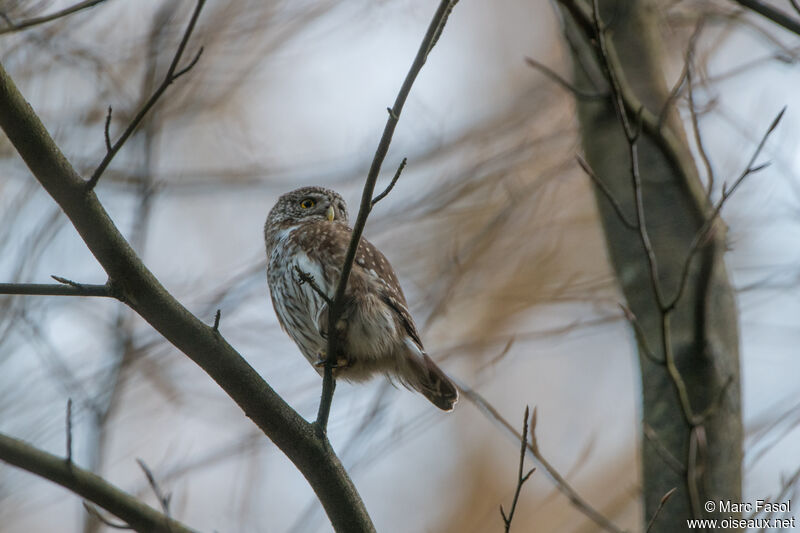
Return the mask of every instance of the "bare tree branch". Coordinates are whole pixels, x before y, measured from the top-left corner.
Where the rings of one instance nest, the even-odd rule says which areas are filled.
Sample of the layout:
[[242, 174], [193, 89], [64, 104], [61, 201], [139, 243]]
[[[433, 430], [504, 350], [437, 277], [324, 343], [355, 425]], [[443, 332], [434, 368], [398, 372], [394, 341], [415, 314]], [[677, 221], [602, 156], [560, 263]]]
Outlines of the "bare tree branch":
[[332, 305], [332, 301], [324, 291], [319, 286], [312, 275], [302, 270], [299, 266], [295, 265], [294, 270], [298, 277], [295, 281], [299, 285], [306, 283], [320, 296], [327, 305]]
[[600, 99], [607, 98], [608, 94], [600, 92], [594, 92], [580, 89], [562, 77], [554, 71], [542, 63], [527, 56], [525, 60], [528, 65], [544, 74], [548, 78], [561, 87], [571, 93], [577, 98], [588, 99]]
[[84, 501], [83, 505], [89, 515], [93, 517], [103, 524], [114, 529], [123, 530], [134, 530], [130, 525], [123, 523], [117, 523], [112, 521], [108, 519], [104, 516], [93, 506]]
[[67, 406], [66, 411], [66, 460], [67, 464], [71, 464], [73, 455], [72, 452], [72, 399], [68, 398]]
[[654, 429], [650, 425], [645, 422], [643, 425], [643, 433], [646, 439], [653, 445], [655, 450], [668, 466], [677, 473], [683, 476], [686, 475], [687, 469], [666, 447], [659, 437]]
[[[623, 69], [612, 42], [604, 43], [605, 57], [600, 60], [607, 63], [609, 68], [614, 74], [616, 83], [615, 94], [610, 96], [621, 102], [626, 112], [637, 116], [641, 129], [651, 136], [651, 140], [655, 141], [668, 159], [684, 175], [693, 175], [695, 167], [693, 160], [687, 156], [681, 140], [668, 128], [664, 128], [660, 117], [645, 107], [625, 78]], [[575, 0], [556, 0], [568, 11], [583, 33], [593, 39], [596, 32], [593, 12], [582, 2]]]
[[[553, 482], [558, 490], [567, 497], [573, 506], [604, 530], [613, 533], [623, 533], [623, 531], [600, 512], [589, 504], [546, 459], [540, 452], [535, 436], [535, 417], [531, 425], [531, 439], [527, 445], [527, 449], [534, 459], [544, 470]], [[498, 410], [479, 393], [461, 383], [456, 383], [459, 389], [467, 399], [477, 407], [482, 414], [494, 422], [498, 423], [517, 440], [522, 440], [522, 435], [500, 414]]]
[[[505, 513], [502, 504], [500, 507], [500, 512], [503, 520], [506, 533], [510, 531], [511, 526], [521, 490], [523, 485], [529, 478], [535, 470], [535, 468], [530, 469], [527, 473], [523, 475], [524, 463], [528, 441], [528, 433], [529, 407], [527, 405], [524, 414], [524, 419], [519, 457], [519, 464], [517, 480], [515, 491], [511, 507], [508, 514]], [[535, 425], [536, 410], [534, 408], [533, 425]]]
[[143, 472], [160, 505], [165, 516], [170, 517], [170, 511], [169, 506], [171, 498], [171, 494], [163, 492], [157, 482], [151, 470], [142, 459], [138, 458], [135, 460]]
[[301, 471], [317, 494], [336, 530], [374, 532], [374, 527], [352, 482], [326, 440], [320, 440], [313, 427], [294, 411], [220, 335], [193, 315], [169, 294], [142, 262], [113, 223], [93, 192], [86, 192], [86, 183], [69, 163], [4, 69], [0, 65], [0, 126], [42, 186], [57, 202], [118, 289], [121, 298], [169, 341], [207, 372]]
[[[635, 223], [646, 261], [648, 280], [655, 302], [656, 316], [661, 320], [658, 335], [663, 358], [655, 361], [666, 367], [668, 377], [677, 395], [687, 434], [688, 448], [680, 451], [686, 454], [686, 468], [682, 467], [667, 448], [660, 445], [660, 439], [654, 430], [645, 423], [645, 436], [654, 444], [653, 448], [662, 458], [671, 456], [670, 466], [677, 464], [680, 469], [673, 467], [683, 478], [681, 499], [686, 498], [691, 515], [696, 518], [702, 518], [701, 495], [706, 488], [703, 476], [708, 465], [707, 442], [705, 436], [707, 419], [723, 402], [724, 394], [734, 379], [733, 375], [725, 377], [725, 381], [713, 389], [716, 398], [709, 400], [707, 393], [690, 395], [687, 383], [678, 367], [676, 351], [673, 342], [671, 319], [686, 286], [693, 257], [702, 246], [709, 244], [708, 253], [713, 254], [715, 250], [710, 231], [726, 198], [740, 185], [746, 176], [764, 167], [753, 165], [766, 140], [781, 119], [782, 111], [775, 119], [759, 145], [745, 172], [737, 179], [730, 191], [724, 185], [721, 200], [714, 207], [704, 203], [698, 221], [700, 228], [690, 243], [686, 260], [677, 264], [677, 272], [670, 261], [665, 261], [669, 271], [678, 275], [679, 282], [675, 297], [669, 299], [665, 297], [663, 282], [645, 218], [642, 181], [639, 171], [639, 127], [632, 122], [630, 115], [635, 112], [646, 132], [660, 144], [663, 151], [669, 144], [663, 136], [669, 129], [650, 131], [650, 114], [642, 107], [637, 108], [632, 104], [639, 101], [628, 90], [614, 48], [606, 36], [607, 30], [601, 20], [598, 0], [591, 0], [591, 14], [587, 14], [583, 3], [571, 0], [560, 0], [581, 27], [612, 89], [612, 102], [627, 142], [636, 217]], [[705, 152], [699, 130], [694, 103], [692, 81], [692, 64], [694, 49], [702, 24], [698, 23], [692, 36], [686, 55], [683, 74], [664, 104], [659, 123], [663, 125], [668, 107], [677, 96], [684, 78], [688, 85], [692, 124], [699, 150], [707, 171], [710, 190], [714, 182], [713, 168]], [[654, 354], [642, 340], [644, 336], [636, 321], [632, 321], [640, 346], [639, 352], [653, 359]], [[666, 496], [656, 508], [647, 530], [652, 527], [665, 502]], [[699, 395], [707, 406], [701, 411], [696, 411], [692, 404]], [[678, 171], [683, 168], [692, 171], [689, 167], [677, 166]], [[690, 172], [683, 172], [684, 176], [695, 176]]]
[[657, 356], [650, 347], [645, 334], [635, 314], [625, 305], [620, 303], [619, 305], [623, 312], [627, 321], [630, 323], [634, 330], [635, 336], [640, 349], [639, 351], [648, 359], [652, 362], [660, 365], [664, 365], [665, 361]]
[[794, 19], [782, 11], [760, 0], [732, 0], [735, 2], [759, 14], [791, 32], [800, 35], [800, 21]]
[[612, 98], [621, 124], [628, 142], [630, 161], [630, 168], [636, 208], [635, 215], [635, 226], [638, 231], [640, 243], [645, 251], [650, 273], [651, 286], [658, 304], [662, 306], [664, 299], [659, 280], [658, 264], [647, 229], [639, 164], [638, 145], [642, 115], [645, 107], [641, 106], [636, 110], [637, 123], [633, 125], [628, 114], [630, 110], [626, 107], [620, 79], [620, 70], [613, 68], [610, 48], [605, 36], [605, 28], [600, 17], [598, 1], [592, 0], [592, 21], [593, 35], [596, 40], [601, 66], [611, 86]]
[[17, 295], [69, 296], [84, 296], [107, 297], [114, 298], [115, 296], [108, 285], [83, 284], [76, 286], [64, 284], [41, 284], [19, 283], [0, 283], [0, 294]]
[[163, 81], [139, 110], [119, 138], [109, 150], [108, 146], [110, 137], [108, 129], [111, 115], [111, 108], [109, 107], [104, 134], [106, 141], [107, 151], [105, 156], [85, 185], [86, 191], [91, 191], [96, 185], [103, 173], [115, 156], [142, 121], [146, 115], [158, 101], [172, 83], [195, 66], [203, 50], [202, 46], [186, 67], [177, 71], [178, 64], [182, 57], [189, 39], [193, 32], [206, 0], [198, 0], [196, 6]]
[[657, 508], [655, 512], [649, 521], [647, 526], [644, 533], [649, 533], [652, 527], [655, 523], [661, 511], [666, 503], [675, 492], [678, 488], [676, 487], [668, 491], [661, 499]]
[[745, 168], [730, 188], [723, 184], [722, 194], [711, 212], [691, 242], [685, 261], [676, 293], [670, 301], [665, 303], [663, 308], [666, 312], [674, 309], [681, 298], [687, 285], [690, 268], [694, 258], [701, 246], [706, 242], [724, 204], [747, 177], [765, 168], [765, 164], [754, 166], [755, 162], [769, 137], [780, 122], [786, 110], [785, 106], [776, 116], [764, 134]]
[[112, 107], [109, 105], [106, 117], [104, 127], [104, 139], [107, 152], [112, 152], [113, 148], [110, 137], [110, 127], [112, 116]]
[[[306, 477], [320, 499], [337, 531], [375, 531], [359, 496], [326, 438], [319, 438], [316, 430], [320, 425], [310, 425], [285, 403], [219, 334], [217, 330], [202, 323], [171, 296], [145, 266], [112, 222], [92, 190], [115, 154], [135, 129], [160, 94], [159, 89], [142, 108], [88, 181], [83, 181], [56, 146], [34, 112], [21, 96], [8, 74], [0, 66], [0, 125], [38, 180], [64, 211], [108, 275], [121, 299], [207, 372], [240, 406], [244, 411], [287, 455]], [[455, 2], [442, 3], [395, 102], [369, 174], [351, 248], [348, 272], [372, 201], [372, 193], [394, 129], [413, 82], [440, 34], [446, 19]], [[179, 61], [203, 4], [202, 0], [198, 4], [160, 91], [195, 64], [199, 55], [185, 68], [178, 70]], [[331, 368], [327, 364], [326, 374], [332, 390]], [[344, 273], [340, 287], [340, 298], [348, 276]], [[69, 285], [71, 291], [80, 291], [80, 287]]]
[[626, 227], [632, 230], [636, 230], [637, 228], [636, 224], [630, 221], [624, 212], [618, 200], [613, 195], [603, 181], [599, 179], [589, 165], [581, 155], [577, 153], [576, 158], [579, 165], [607, 199], [616, 213], [620, 221]]
[[[457, 0], [441, 0], [393, 105], [389, 110], [389, 116], [368, 172], [357, 217], [353, 227], [352, 234], [332, 304], [328, 309], [328, 323], [332, 325], [337, 324], [342, 311], [346, 287], [355, 257], [367, 219], [374, 204], [373, 199], [374, 188], [405, 102], [418, 75], [425, 63], [430, 52], [438, 39]], [[328, 350], [323, 379], [323, 389], [316, 424], [317, 429], [323, 433], [326, 431], [331, 402], [334, 389], [332, 373], [332, 366], [336, 361], [339, 341], [336, 328], [331, 326], [328, 333]]]
[[407, 159], [408, 158], [404, 157], [390, 183], [385, 190], [372, 199], [371, 204], [371, 209], [380, 201], [388, 195], [394, 187], [399, 178], [407, 163]]
[[690, 72], [689, 71], [692, 64], [697, 42], [705, 24], [705, 18], [700, 18], [693, 31], [688, 43], [683, 66], [682, 72], [670, 91], [658, 115], [658, 121], [659, 131], [663, 128], [670, 110], [678, 98]]
[[110, 484], [101, 478], [66, 461], [62, 458], [40, 450], [20, 440], [0, 433], [0, 460], [35, 474], [60, 485], [101, 507], [124, 521], [138, 531], [173, 533], [189, 533], [193, 530], [176, 520], [170, 518], [141, 502], [131, 495]]
[[707, 195], [710, 195], [713, 189], [715, 178], [713, 167], [704, 145], [700, 131], [699, 124], [698, 113], [695, 105], [694, 92], [694, 87], [692, 71], [692, 67], [688, 66], [686, 79], [688, 91], [689, 108], [693, 133], [696, 145], [702, 161], [706, 170], [707, 180]]
[[32, 18], [16, 23], [10, 22], [7, 16], [2, 17], [9, 22], [9, 26], [0, 29], [0, 35], [8, 33], [15, 32], [38, 25], [56, 20], [85, 9], [90, 8], [105, 1], [106, 0], [84, 0], [69, 7], [48, 15]]

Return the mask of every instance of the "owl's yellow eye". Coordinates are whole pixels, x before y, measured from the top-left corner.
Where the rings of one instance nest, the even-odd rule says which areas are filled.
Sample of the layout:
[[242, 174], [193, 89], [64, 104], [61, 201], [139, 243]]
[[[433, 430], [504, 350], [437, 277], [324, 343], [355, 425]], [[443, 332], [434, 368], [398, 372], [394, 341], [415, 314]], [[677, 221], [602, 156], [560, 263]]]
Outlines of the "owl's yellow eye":
[[310, 198], [306, 198], [300, 202], [300, 207], [304, 209], [308, 209], [314, 207], [316, 203], [315, 200], [314, 200]]

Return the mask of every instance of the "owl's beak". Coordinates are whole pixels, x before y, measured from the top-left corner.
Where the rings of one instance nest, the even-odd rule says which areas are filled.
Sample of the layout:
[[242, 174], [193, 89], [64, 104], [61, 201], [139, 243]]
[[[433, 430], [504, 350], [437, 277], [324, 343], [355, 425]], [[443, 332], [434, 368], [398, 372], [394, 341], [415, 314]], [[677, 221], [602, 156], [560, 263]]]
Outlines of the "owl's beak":
[[328, 220], [333, 221], [335, 217], [335, 213], [333, 205], [329, 205], [326, 211], [326, 215]]

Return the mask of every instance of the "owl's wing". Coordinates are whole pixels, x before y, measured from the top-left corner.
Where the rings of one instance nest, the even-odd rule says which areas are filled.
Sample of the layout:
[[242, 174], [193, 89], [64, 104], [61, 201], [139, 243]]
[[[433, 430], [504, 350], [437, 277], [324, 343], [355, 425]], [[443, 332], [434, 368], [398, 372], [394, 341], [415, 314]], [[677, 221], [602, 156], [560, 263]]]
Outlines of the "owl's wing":
[[380, 251], [365, 238], [360, 243], [356, 260], [356, 264], [366, 275], [376, 281], [381, 300], [396, 314], [399, 323], [407, 334], [420, 349], [424, 351], [421, 339], [412, 317], [407, 307], [405, 298], [396, 275], [390, 263]]
[[[379, 296], [395, 314], [399, 324], [418, 347], [423, 351], [421, 339], [407, 306], [404, 295], [396, 275], [389, 261], [372, 243], [362, 238], [357, 251], [348, 285], [348, 293], [361, 289], [377, 292]], [[302, 240], [301, 246], [311, 258], [322, 265], [323, 273], [328, 272], [323, 266], [328, 265], [338, 270], [344, 260], [352, 233], [351, 229], [344, 224], [324, 222], [316, 222], [307, 225], [302, 232], [297, 232], [297, 239]], [[323, 337], [327, 332], [327, 306], [324, 306], [315, 319]], [[326, 285], [330, 288], [329, 297], [333, 296], [335, 282]]]
[[422, 351], [424, 351], [421, 339], [414, 322], [404, 302], [398, 301], [398, 299], [388, 292], [381, 295], [382, 300], [396, 313], [400, 323], [407, 334]]

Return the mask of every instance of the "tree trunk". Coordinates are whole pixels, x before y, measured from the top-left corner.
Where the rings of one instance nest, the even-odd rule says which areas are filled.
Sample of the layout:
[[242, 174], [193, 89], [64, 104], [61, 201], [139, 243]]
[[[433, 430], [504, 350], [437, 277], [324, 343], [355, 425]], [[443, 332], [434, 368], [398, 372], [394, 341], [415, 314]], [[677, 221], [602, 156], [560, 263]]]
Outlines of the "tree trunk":
[[[594, 187], [611, 261], [627, 304], [639, 325], [644, 342], [639, 341], [643, 403], [642, 476], [645, 524], [654, 515], [664, 494], [677, 487], [649, 531], [669, 533], [687, 529], [686, 519], [731, 517], [736, 513], [718, 513], [720, 499], [741, 503], [742, 428], [741, 424], [737, 308], [723, 262], [724, 226], [718, 221], [691, 261], [685, 288], [674, 309], [665, 311], [658, 302], [644, 245], [637, 230], [626, 226], [602, 190]], [[661, 136], [657, 129], [644, 127], [637, 142], [645, 229], [651, 241], [658, 271], [657, 282], [667, 302], [676, 295], [691, 244], [712, 211], [675, 114], [670, 112]], [[668, 95], [663, 75], [657, 12], [644, 0], [604, 0], [600, 2], [601, 19], [607, 23], [606, 41], [619, 62], [621, 81], [651, 114], [658, 116]], [[632, 176], [630, 147], [611, 98], [578, 100], [577, 107], [584, 153], [598, 180], [605, 184], [629, 221], [635, 221], [636, 206]], [[577, 85], [606, 78], [597, 46], [588, 39], [592, 22], [577, 16], [576, 6], [591, 15], [586, 3], [563, 1], [566, 33], [571, 39]], [[644, 357], [644, 345], [662, 362], [670, 349], [678, 379], [663, 364]], [[693, 420], [680, 400], [680, 377], [683, 381]], [[707, 500], [715, 501], [715, 513], [704, 508]], [[635, 127], [636, 112], [627, 113]], [[672, 144], [664, 141], [664, 135], [671, 135]]]

